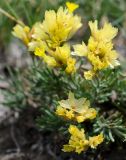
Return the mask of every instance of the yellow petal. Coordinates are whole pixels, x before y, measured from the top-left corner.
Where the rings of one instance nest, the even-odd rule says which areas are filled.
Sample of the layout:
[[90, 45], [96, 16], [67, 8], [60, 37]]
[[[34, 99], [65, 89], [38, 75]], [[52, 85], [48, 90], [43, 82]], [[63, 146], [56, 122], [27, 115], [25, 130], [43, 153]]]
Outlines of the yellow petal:
[[79, 6], [79, 5], [75, 3], [70, 2], [66, 2], [66, 5], [70, 13], [71, 11], [71, 13], [74, 12]]
[[85, 79], [90, 80], [92, 79], [95, 74], [95, 72], [91, 70], [89, 71], [84, 72], [84, 75]]
[[102, 132], [101, 134], [97, 135], [99, 136], [94, 136], [89, 138], [89, 144], [91, 148], [95, 149], [98, 145], [102, 143], [104, 139]]
[[45, 49], [43, 47], [39, 48], [37, 47], [35, 50], [34, 54], [37, 56], [42, 57], [46, 56], [45, 55]]
[[80, 123], [84, 121], [85, 119], [85, 117], [83, 116], [76, 116], [77, 122]]
[[83, 41], [82, 44], [78, 44], [73, 46], [74, 48], [74, 53], [73, 51], [74, 55], [81, 56], [87, 56], [87, 50], [88, 52], [87, 47]]
[[56, 114], [60, 116], [65, 116], [65, 114], [66, 110], [60, 106], [58, 106], [56, 110]]

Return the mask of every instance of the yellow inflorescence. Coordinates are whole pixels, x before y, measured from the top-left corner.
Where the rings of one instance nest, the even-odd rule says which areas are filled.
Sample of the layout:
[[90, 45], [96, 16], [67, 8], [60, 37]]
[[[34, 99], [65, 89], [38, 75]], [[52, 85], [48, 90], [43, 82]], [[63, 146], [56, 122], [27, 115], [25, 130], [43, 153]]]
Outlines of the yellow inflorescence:
[[21, 40], [26, 44], [24, 45], [28, 45], [29, 41], [30, 43], [30, 37], [31, 39], [30, 34], [30, 28], [27, 26], [22, 26], [18, 24], [13, 28], [14, 30], [12, 33], [13, 35]]
[[103, 136], [103, 134], [99, 134], [99, 135], [91, 137], [89, 137], [89, 144], [91, 147], [91, 148], [95, 149], [98, 145], [102, 143], [104, 139]]
[[89, 137], [89, 139], [87, 139], [85, 134], [84, 129], [80, 129], [80, 130], [74, 125], [70, 125], [69, 129], [68, 129], [70, 134], [71, 134], [69, 141], [69, 143], [68, 144], [64, 145], [62, 150], [65, 152], [73, 152], [73, 151], [79, 154], [82, 152], [86, 151], [89, 147], [94, 148], [95, 148], [100, 144], [103, 142], [104, 138], [103, 139], [103, 134], [99, 134], [99, 135], [93, 137]]
[[74, 53], [79, 56], [83, 56], [87, 57], [87, 58], [91, 64], [92, 65], [92, 69], [86, 72], [85, 73], [84, 75], [86, 79], [92, 79], [93, 76], [99, 71], [108, 67], [113, 67], [119, 65], [119, 62], [117, 61], [118, 55], [116, 51], [113, 48], [112, 40], [116, 35], [118, 31], [116, 28], [112, 27], [110, 23], [105, 23], [103, 27], [104, 28], [98, 29], [98, 25], [97, 21], [94, 22], [89, 22], [89, 24], [91, 31], [91, 36], [89, 39], [87, 46], [83, 43], [81, 44], [83, 45], [75, 45], [74, 47], [75, 51]]
[[84, 98], [76, 99], [75, 100], [74, 94], [70, 92], [69, 95], [68, 99], [67, 100], [63, 100], [59, 101], [59, 106], [57, 107], [56, 114], [65, 118], [66, 119], [77, 121], [79, 123], [83, 122], [88, 119], [92, 120], [93, 119], [96, 117], [97, 113], [97, 112], [94, 108], [90, 108], [90, 102]]
[[70, 13], [71, 11], [71, 13], [74, 12], [79, 6], [79, 5], [75, 3], [70, 2], [66, 2], [66, 5]]
[[72, 73], [76, 71], [75, 65], [76, 61], [71, 55], [71, 51], [70, 47], [66, 42], [76, 33], [78, 29], [82, 26], [80, 17], [70, 12], [73, 12], [79, 6], [73, 3], [67, 2], [67, 8], [60, 7], [56, 13], [54, 10], [50, 10], [45, 12], [45, 17], [43, 22], [38, 22], [32, 26], [32, 31], [30, 31], [30, 28], [26, 26], [24, 27], [18, 25], [14, 28], [13, 35], [17, 37], [23, 41], [28, 47], [30, 51], [34, 52], [35, 55], [38, 56], [44, 60], [49, 66], [56, 67], [63, 67], [67, 73]]
[[[60, 7], [57, 11], [51, 10], [45, 12], [45, 16], [43, 22], [39, 22], [35, 23], [31, 29], [27, 26], [22, 26], [18, 24], [14, 27], [13, 35], [17, 37], [23, 41], [26, 45], [30, 51], [34, 52], [35, 55], [38, 56], [51, 67], [60, 67], [64, 69], [68, 74], [72, 73], [76, 71], [76, 59], [71, 56], [76, 55], [83, 57], [87, 57], [85, 58], [91, 63], [91, 69], [85, 72], [84, 73], [85, 78], [90, 80], [100, 71], [108, 67], [112, 68], [119, 65], [117, 52], [114, 50], [112, 40], [117, 35], [118, 29], [114, 28], [110, 23], [105, 23], [101, 29], [98, 28], [98, 21], [89, 22], [89, 26], [91, 31], [91, 35], [88, 41], [87, 45], [83, 42], [80, 44], [74, 45], [74, 51], [71, 51], [71, 48], [69, 44], [67, 44], [69, 39], [75, 34], [82, 25], [81, 20], [79, 16], [73, 14], [74, 10], [76, 10], [80, 5], [70, 2], [66, 2], [66, 8]], [[42, 52], [44, 48], [44, 53]]]
[[62, 150], [65, 152], [70, 152], [74, 151], [78, 153], [78, 154], [82, 152], [82, 151], [86, 151], [87, 150], [89, 145], [89, 141], [87, 140], [83, 129], [79, 130], [76, 126], [72, 125], [70, 125], [69, 130], [69, 134], [70, 132], [71, 136], [69, 140], [69, 144], [64, 145]]
[[56, 13], [54, 10], [50, 10], [45, 12], [45, 18], [43, 22], [41, 23], [37, 23], [34, 27], [34, 33], [32, 37], [36, 40], [41, 39], [41, 40], [46, 42], [48, 47], [52, 49], [53, 49], [57, 47], [62, 45], [62, 43], [63, 43], [70, 39], [82, 25], [81, 23], [81, 19], [79, 16], [75, 15], [72, 14], [68, 12], [68, 9], [63, 9], [63, 7], [60, 7]]
[[[67, 100], [63, 100], [59, 101], [59, 105], [56, 110], [56, 114], [66, 119], [67, 120], [71, 120], [75, 121], [79, 123], [83, 122], [88, 119], [92, 120], [93, 119], [95, 118], [97, 113], [95, 109], [93, 108], [89, 108], [90, 104], [89, 101], [84, 98], [76, 99], [75, 98], [73, 93], [71, 92], [70, 92]], [[80, 130], [74, 125], [70, 125], [69, 129], [68, 130], [71, 135], [68, 144], [64, 145], [62, 150], [65, 152], [71, 152], [73, 151], [79, 154], [82, 152], [86, 151], [89, 147], [93, 148], [93, 149], [97, 147], [97, 146], [103, 142], [104, 138], [103, 139], [103, 134], [99, 134], [99, 135], [87, 138], [85, 134], [84, 129], [80, 129]]]
[[[29, 51], [34, 53], [34, 55], [40, 57], [48, 66], [53, 67], [59, 67], [64, 69], [66, 73], [70, 74], [76, 72], [76, 59], [72, 57], [75, 55], [82, 57], [85, 57], [89, 61], [91, 65], [91, 69], [83, 73], [86, 79], [91, 80], [98, 72], [108, 67], [114, 67], [119, 65], [117, 52], [114, 50], [112, 40], [117, 34], [118, 30], [109, 23], [105, 23], [101, 29], [98, 29], [98, 21], [89, 22], [89, 26], [91, 31], [91, 35], [88, 41], [87, 45], [83, 42], [79, 44], [73, 46], [74, 50], [75, 51], [71, 51], [71, 47], [68, 43], [68, 41], [78, 30], [82, 26], [81, 22], [81, 18], [72, 13], [80, 6], [74, 3], [68, 2], [66, 4], [66, 8], [60, 7], [57, 12], [53, 10], [46, 11], [45, 16], [43, 22], [39, 22], [35, 23], [31, 29], [27, 26], [22, 26], [18, 24], [13, 28], [13, 35], [22, 40], [27, 47]], [[76, 99], [73, 93], [69, 91], [68, 99], [59, 101], [59, 105], [57, 106], [56, 113], [59, 116], [72, 123], [81, 123], [87, 120], [92, 120], [96, 118], [97, 112], [95, 109], [90, 107], [90, 102], [85, 98]], [[94, 149], [103, 142], [104, 138], [102, 133], [96, 136], [91, 137], [87, 137], [85, 133], [84, 129], [79, 129], [74, 125], [70, 125], [68, 130], [71, 136], [70, 137], [68, 144], [64, 145], [63, 150], [65, 152], [71, 152], [73, 151], [79, 154], [84, 151], [86, 151], [89, 147]]]

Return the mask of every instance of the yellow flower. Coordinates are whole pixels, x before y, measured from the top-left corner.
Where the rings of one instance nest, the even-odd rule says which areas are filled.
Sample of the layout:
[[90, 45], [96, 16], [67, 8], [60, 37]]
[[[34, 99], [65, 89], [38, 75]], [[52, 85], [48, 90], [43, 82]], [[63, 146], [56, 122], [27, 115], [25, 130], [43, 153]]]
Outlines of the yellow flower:
[[20, 39], [21, 39], [27, 46], [30, 40], [30, 28], [28, 26], [24, 26], [24, 27], [18, 24], [13, 28], [13, 30], [12, 34], [16, 37]]
[[40, 40], [35, 41], [33, 40], [29, 42], [28, 45], [28, 50], [32, 52], [35, 52], [36, 48], [45, 48], [46, 51], [47, 49], [46, 43]]
[[61, 66], [65, 67], [65, 71], [70, 74], [71, 73], [75, 72], [76, 68], [75, 67], [76, 60], [73, 58], [72, 58], [70, 54], [71, 54], [70, 47], [68, 44], [65, 44], [61, 47], [56, 47], [56, 50], [54, 51], [50, 51], [49, 54], [53, 57], [54, 57], [59, 67]]
[[56, 47], [56, 50], [54, 51], [50, 51], [49, 54], [51, 54], [56, 60], [58, 64], [59, 62], [59, 65], [64, 65], [62, 64], [67, 65], [67, 60], [68, 60], [70, 56], [70, 51], [71, 53], [70, 48], [71, 47], [67, 44], [65, 44], [61, 47]]
[[100, 134], [97, 136], [89, 137], [89, 144], [91, 148], [95, 149], [98, 145], [102, 143], [104, 139], [102, 132], [101, 134]]
[[[36, 44], [37, 42], [31, 42], [30, 41], [29, 46], [32, 44], [30, 43], [35, 43], [35, 44], [39, 46], [40, 47], [30, 47], [31, 50], [33, 49], [35, 50], [34, 54], [37, 56], [41, 57], [49, 66], [56, 67], [62, 67], [64, 68], [65, 66], [65, 71], [70, 74], [71, 73], [75, 72], [76, 68], [75, 70], [75, 66], [76, 60], [75, 59], [71, 57], [70, 52], [71, 52], [70, 50], [70, 46], [67, 44], [65, 44], [61, 47], [57, 47], [55, 51], [51, 50], [48, 50], [48, 49], [46, 45], [47, 44], [45, 44], [41, 42], [41, 44], [39, 41], [38, 44]], [[48, 54], [47, 52], [48, 51]]]
[[73, 55], [83, 56], [87, 56], [88, 49], [87, 48], [87, 47], [83, 41], [82, 44], [78, 44], [73, 46], [75, 51], [74, 53], [73, 51]]
[[67, 2], [66, 1], [66, 5], [70, 13], [71, 11], [71, 13], [74, 12], [79, 6], [79, 5], [75, 3]]
[[58, 106], [56, 112], [57, 115], [64, 116], [66, 115], [66, 109], [61, 107], [62, 106]]
[[70, 119], [74, 118], [74, 112], [72, 110], [68, 110], [60, 106], [58, 106], [56, 110], [56, 114], [60, 116], [67, 118], [65, 119]]
[[82, 112], [84, 113], [79, 115], [79, 113], [76, 117], [77, 122], [80, 123], [88, 119], [92, 120], [92, 119], [96, 118], [97, 113], [95, 109], [94, 108], [90, 108], [86, 110], [84, 111], [86, 112]]
[[75, 17], [73, 14], [69, 13], [67, 9], [63, 9], [63, 7], [60, 7], [56, 13], [54, 10], [50, 10], [45, 12], [45, 18], [43, 22], [44, 23], [37, 23], [34, 27], [34, 34], [31, 36], [35, 39], [38, 40], [38, 39], [46, 42], [48, 47], [51, 49], [53, 49], [57, 47], [59, 47], [65, 42], [71, 38], [81, 26], [82, 26], [80, 16], [79, 18], [76, 14]]
[[85, 129], [78, 129], [77, 126], [73, 125], [70, 125], [68, 130], [71, 135], [69, 140], [68, 144], [64, 145], [62, 150], [65, 152], [73, 152], [73, 151], [79, 154], [82, 152], [86, 151], [89, 147], [93, 148], [94, 149], [100, 144], [103, 142], [104, 138], [102, 133], [96, 136], [91, 137], [87, 138], [86, 137], [84, 130]]
[[117, 35], [118, 31], [118, 29], [113, 27], [112, 26], [111, 24], [106, 22], [103, 27], [104, 28], [98, 29], [98, 22], [95, 20], [94, 22], [90, 21], [89, 24], [91, 32], [92, 37], [97, 41], [100, 41], [109, 42]]
[[95, 73], [93, 70], [89, 70], [89, 71], [84, 72], [84, 75], [85, 79], [90, 80], [94, 77]]
[[117, 61], [118, 55], [116, 51], [113, 48], [112, 40], [116, 35], [118, 31], [119, 30], [115, 28], [109, 23], [105, 23], [103, 27], [104, 28], [98, 29], [98, 25], [96, 20], [93, 24], [93, 22], [89, 22], [89, 24], [91, 31], [91, 36], [88, 42], [88, 54], [87, 56], [90, 62], [93, 66], [94, 71], [100, 70], [106, 68], [110, 66], [111, 67], [115, 67], [113, 66], [119, 65], [119, 62]]
[[96, 136], [91, 137], [87, 138], [86, 137], [84, 130], [85, 129], [78, 129], [77, 126], [73, 125], [70, 125], [68, 130], [71, 135], [69, 140], [68, 144], [64, 145], [62, 150], [65, 152], [75, 152], [79, 154], [82, 152], [86, 151], [90, 146], [92, 149], [96, 149], [97, 146], [103, 142], [104, 138], [102, 133]]
[[[59, 101], [60, 109], [61, 107], [63, 111], [64, 109], [64, 114], [61, 115], [60, 113], [56, 111], [56, 115], [57, 114], [60, 116], [64, 117], [64, 118], [77, 121], [79, 123], [80, 123], [88, 119], [92, 120], [93, 119], [95, 118], [97, 113], [95, 109], [91, 108], [89, 108], [90, 104], [91, 103], [87, 100], [86, 99], [86, 98], [75, 99], [74, 94], [71, 92], [69, 92], [69, 95], [67, 100], [63, 100]], [[57, 110], [59, 110], [59, 107], [57, 107]]]
[[[38, 56], [43, 59], [43, 61], [52, 67], [59, 67], [63, 68], [66, 72], [70, 74], [74, 72], [75, 72], [76, 68], [75, 65], [76, 61], [71, 55], [71, 51], [70, 47], [66, 42], [76, 33], [78, 29], [82, 26], [80, 17], [69, 12], [67, 8], [60, 7], [57, 11], [51, 10], [45, 12], [45, 16], [43, 22], [38, 22], [34, 24], [31, 30], [27, 26], [25, 27], [18, 25], [15, 28], [14, 26], [14, 30], [13, 34], [19, 38], [28, 46], [28, 50], [32, 52], [37, 56]], [[67, 3], [67, 4], [72, 6], [73, 9], [77, 8], [77, 4], [76, 7], [72, 2], [71, 4]]]
[[35, 55], [40, 57], [43, 58], [44, 62], [48, 64], [49, 66], [53, 67], [57, 66], [57, 63], [54, 58], [45, 54], [45, 49], [41, 47], [42, 48], [36, 48], [34, 53]]
[[44, 55], [43, 59], [46, 64], [47, 62], [48, 66], [52, 67], [56, 67], [57, 65], [57, 63], [54, 58], [50, 56]]
[[79, 130], [75, 125], [70, 125], [69, 130], [69, 132], [71, 135], [70, 139], [68, 144], [64, 145], [62, 150], [65, 152], [69, 152], [74, 151], [79, 154], [82, 152], [87, 150], [89, 146], [89, 141], [86, 139], [85, 134], [83, 129]]
[[34, 53], [36, 56], [43, 57], [45, 56], [45, 51], [44, 47], [40, 47], [42, 48], [36, 48]]
[[119, 64], [118, 60], [117, 62], [118, 54], [114, 49], [113, 51], [113, 46], [111, 42], [107, 43], [109, 42], [106, 43], [102, 41], [101, 42], [95, 41], [95, 40], [92, 36], [89, 40], [88, 45], [88, 49], [89, 51], [87, 57], [91, 64], [92, 64], [94, 72], [95, 71], [96, 71], [104, 69], [108, 67], [112, 67], [113, 68], [115, 66], [119, 65]]
[[118, 54], [113, 48], [112, 40], [116, 35], [118, 31], [116, 28], [112, 27], [113, 26], [109, 23], [105, 23], [103, 27], [104, 28], [98, 29], [98, 24], [96, 20], [93, 24], [93, 22], [89, 22], [89, 24], [91, 31], [91, 36], [89, 39], [87, 46], [83, 43], [79, 45], [75, 45], [74, 48], [75, 52], [74, 50], [75, 55], [81, 56], [85, 56], [88, 60], [92, 66], [92, 69], [84, 73], [85, 78], [91, 80], [95, 74], [99, 71], [108, 67], [114, 68], [115, 66], [119, 65], [119, 63], [117, 59], [118, 58]]
[[74, 113], [71, 109], [70, 111], [66, 110], [65, 117], [66, 115], [66, 118], [70, 119], [74, 118]]
[[71, 58], [68, 58], [67, 62], [67, 66], [65, 70], [67, 73], [72, 73], [76, 71], [75, 65], [76, 61], [75, 59], [70, 57]]

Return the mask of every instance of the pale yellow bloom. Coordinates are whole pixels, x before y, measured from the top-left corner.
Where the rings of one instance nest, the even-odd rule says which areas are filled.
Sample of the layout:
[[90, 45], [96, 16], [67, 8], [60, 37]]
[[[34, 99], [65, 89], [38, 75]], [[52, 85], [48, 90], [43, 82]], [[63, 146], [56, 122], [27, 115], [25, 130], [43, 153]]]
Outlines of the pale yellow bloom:
[[46, 55], [45, 50], [45, 49], [41, 47], [42, 48], [36, 48], [34, 53], [35, 55], [40, 57], [43, 58], [44, 62], [48, 64], [49, 66], [53, 67], [57, 66], [57, 63], [53, 57]]
[[23, 41], [27, 46], [30, 40], [30, 28], [27, 26], [22, 26], [18, 24], [13, 28], [12, 34], [16, 37]]
[[70, 120], [74, 118], [74, 112], [72, 110], [68, 110], [60, 106], [58, 106], [56, 110], [56, 114], [63, 117], [67, 119], [71, 119]]
[[89, 70], [89, 71], [84, 72], [84, 75], [85, 79], [90, 80], [94, 77], [95, 73], [93, 70]]
[[[43, 61], [52, 67], [59, 67], [63, 68], [66, 72], [70, 74], [75, 72], [76, 71], [76, 67], [75, 65], [76, 61], [71, 55], [71, 51], [70, 47], [66, 42], [76, 33], [78, 29], [82, 26], [80, 17], [69, 12], [67, 8], [60, 7], [57, 12], [53, 10], [50, 10], [45, 12], [45, 16], [43, 22], [38, 22], [34, 24], [31, 30], [27, 26], [25, 27], [18, 25], [14, 28], [14, 30], [13, 34], [19, 38], [28, 46], [28, 50], [32, 52], [37, 56], [38, 56], [43, 59]], [[70, 5], [73, 9], [77, 8], [77, 4], [76, 7], [72, 2], [71, 4], [67, 3], [69, 7]]]
[[91, 32], [92, 37], [97, 41], [109, 42], [117, 35], [118, 31], [118, 29], [114, 27], [113, 28], [111, 24], [106, 22], [103, 27], [104, 28], [98, 29], [98, 21], [95, 20], [94, 22], [90, 21], [89, 24]]
[[65, 116], [69, 119], [75, 118], [74, 117], [74, 112], [71, 110], [66, 110]]
[[45, 48], [45, 50], [47, 50], [47, 46], [46, 43], [40, 40], [35, 41], [33, 40], [29, 42], [28, 45], [28, 50], [32, 52], [33, 52], [37, 49], [35, 48]]
[[[95, 118], [97, 113], [95, 109], [93, 108], [89, 108], [90, 106], [90, 102], [85, 98], [75, 99], [74, 94], [70, 92], [67, 100], [63, 100], [59, 101], [60, 108], [61, 112], [63, 110], [64, 112], [59, 113], [59, 106], [57, 107], [56, 114], [58, 114], [60, 116], [64, 117], [64, 118], [77, 121], [79, 123], [80, 123], [88, 119], [92, 120], [93, 119]], [[62, 113], [64, 114], [61, 114]], [[68, 116], [69, 115], [71, 116]]]
[[45, 56], [45, 51], [44, 47], [40, 47], [42, 48], [36, 48], [34, 53], [36, 56], [43, 57]]
[[82, 152], [86, 151], [89, 147], [90, 147], [94, 149], [96, 149], [97, 146], [103, 142], [104, 138], [102, 133], [96, 136], [90, 137], [88, 138], [86, 137], [84, 129], [78, 129], [77, 126], [73, 125], [70, 125], [68, 130], [71, 136], [70, 137], [68, 144], [64, 145], [62, 150], [65, 152], [75, 152], [79, 154]]
[[66, 2], [66, 5], [70, 13], [71, 11], [71, 13], [74, 12], [79, 6], [79, 5], [75, 3], [70, 2]]
[[104, 139], [102, 132], [101, 134], [97, 135], [98, 136], [89, 137], [89, 144], [91, 148], [95, 149], [98, 145], [102, 143]]
[[78, 44], [73, 46], [75, 51], [74, 53], [73, 51], [74, 55], [83, 56], [87, 56], [88, 49], [84, 42], [81, 43], [83, 44]]
[[81, 26], [82, 26], [80, 16], [79, 18], [76, 14], [75, 17], [73, 14], [69, 13], [67, 9], [63, 9], [63, 7], [60, 7], [56, 13], [54, 10], [50, 10], [45, 12], [45, 17], [43, 23], [37, 23], [34, 27], [34, 34], [32, 36], [33, 38], [38, 40], [38, 39], [46, 42], [49, 48], [55, 48], [60, 46], [65, 42], [71, 38]]
[[57, 115], [64, 116], [66, 115], [66, 109], [61, 107], [62, 106], [58, 106], [56, 112]]
[[56, 67], [57, 65], [57, 63], [53, 57], [49, 56], [48, 56], [45, 54], [43, 58], [44, 62], [48, 64], [48, 66], [52, 67]]
[[[75, 59], [71, 57], [70, 52], [71, 52], [70, 50], [70, 46], [67, 44], [65, 44], [61, 47], [57, 47], [55, 51], [51, 50], [49, 50], [48, 49], [46, 45], [45, 44], [41, 42], [42, 43], [37, 42], [39, 43], [36, 45], [41, 46], [36, 48], [34, 53], [35, 55], [40, 57], [44, 59], [43, 60], [50, 66], [57, 67], [64, 67], [66, 72], [70, 74], [71, 73], [75, 72], [76, 68], [75, 67], [76, 60]], [[34, 43], [36, 42], [32, 42], [29, 44]], [[47, 53], [47, 49], [48, 51], [48, 55]]]
[[107, 43], [106, 43], [102, 41], [101, 42], [95, 41], [95, 40], [92, 36], [89, 40], [88, 45], [89, 52], [87, 56], [88, 58], [88, 59], [93, 66], [93, 70], [95, 71], [104, 69], [108, 67], [113, 67], [118, 65], [120, 63], [117, 61], [118, 55], [118, 54], [114, 49], [113, 51], [113, 46], [111, 42]]
[[91, 31], [91, 36], [89, 39], [87, 46], [83, 43], [79, 45], [75, 45], [74, 48], [74, 53], [79, 56], [85, 56], [88, 60], [92, 66], [92, 69], [84, 73], [85, 78], [91, 80], [96, 73], [97, 75], [97, 71], [99, 71], [108, 67], [114, 68], [115, 66], [119, 65], [119, 61], [117, 60], [118, 56], [118, 54], [113, 48], [112, 40], [116, 35], [118, 31], [116, 28], [112, 27], [113, 26], [109, 23], [105, 23], [103, 27], [104, 28], [98, 29], [98, 25], [97, 21], [94, 22], [89, 22], [89, 24]]
[[70, 52], [70, 46], [67, 44], [66, 44], [61, 47], [56, 47], [56, 50], [54, 51], [50, 51], [49, 55], [50, 53], [52, 57], [53, 56], [56, 60], [58, 64], [59, 62], [59, 65], [64, 65], [62, 64], [67, 65], [67, 62], [70, 56], [72, 56], [70, 54], [71, 50]]
[[55, 51], [51, 51], [49, 52], [52, 57], [54, 57], [59, 67], [65, 67], [65, 71], [70, 74], [74, 72], [75, 72], [76, 68], [75, 67], [76, 60], [75, 59], [71, 57], [71, 53], [70, 46], [67, 44], [66, 44], [61, 47], [57, 47]]
[[42, 33], [43, 27], [41, 22], [36, 22], [34, 25], [34, 31], [32, 35], [32, 38], [35, 40], [41, 40], [43, 36], [43, 31]]
[[83, 129], [79, 130], [75, 125], [70, 125], [69, 130], [69, 132], [71, 135], [70, 139], [68, 144], [64, 145], [62, 150], [65, 152], [69, 152], [74, 151], [79, 154], [83, 151], [86, 151], [88, 149], [89, 145], [89, 141], [86, 139], [85, 134]]
[[77, 115], [76, 118], [77, 122], [80, 123], [88, 119], [92, 120], [92, 119], [96, 118], [97, 113], [95, 109], [93, 108], [89, 108], [88, 110], [84, 110], [86, 111], [82, 113], [84, 114]]
[[70, 57], [71, 58], [68, 58], [67, 62], [67, 66], [65, 70], [67, 73], [72, 73], [76, 71], [75, 65], [76, 61], [75, 59]]

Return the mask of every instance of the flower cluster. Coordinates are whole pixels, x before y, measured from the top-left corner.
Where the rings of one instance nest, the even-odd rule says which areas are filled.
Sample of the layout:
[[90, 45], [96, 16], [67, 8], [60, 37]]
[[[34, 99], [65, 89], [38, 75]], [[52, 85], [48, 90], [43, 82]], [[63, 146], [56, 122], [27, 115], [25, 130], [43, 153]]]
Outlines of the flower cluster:
[[97, 113], [97, 112], [94, 108], [90, 108], [90, 102], [85, 98], [75, 99], [74, 94], [71, 92], [69, 92], [68, 98], [67, 100], [63, 100], [59, 101], [59, 105], [56, 110], [56, 114], [66, 119], [77, 121], [79, 123], [84, 122], [84, 121], [89, 119], [91, 120], [95, 118]]
[[82, 152], [86, 151], [89, 147], [93, 148], [93, 149], [97, 147], [97, 146], [103, 142], [104, 138], [103, 139], [103, 135], [102, 133], [96, 136], [91, 137], [87, 138], [86, 137], [84, 130], [85, 129], [80, 129], [80, 130], [74, 125], [70, 125], [69, 129], [68, 129], [70, 134], [71, 134], [69, 141], [69, 143], [63, 146], [63, 151], [66, 152], [70, 152], [74, 151], [79, 154]]
[[[95, 109], [94, 108], [90, 108], [90, 102], [85, 98], [75, 99], [74, 94], [71, 92], [69, 92], [69, 95], [67, 100], [63, 100], [59, 101], [59, 105], [56, 110], [56, 114], [66, 119], [67, 120], [72, 120], [77, 122], [80, 123], [84, 122], [86, 120], [91, 120], [95, 118], [97, 113]], [[69, 140], [69, 144], [65, 145], [64, 144], [63, 151], [68, 152], [74, 151], [78, 153], [81, 153], [82, 151], [86, 151], [89, 147], [94, 148], [96, 148], [99, 144], [103, 142], [103, 136], [104, 135], [100, 134], [97, 136], [89, 137], [87, 140], [85, 133], [84, 134], [84, 129], [79, 130], [76, 126], [72, 125], [71, 124], [68, 130], [71, 135], [71, 136]]]
[[56, 13], [54, 10], [50, 10], [45, 12], [45, 17], [43, 21], [44, 22], [38, 22], [31, 28], [32, 34], [30, 34], [30, 39], [29, 36], [30, 28], [27, 27], [27, 30], [25, 29], [26, 27], [23, 27], [18, 25], [14, 28], [13, 35], [17, 37], [23, 41], [28, 47], [30, 52], [31, 50], [37, 56], [38, 56], [43, 59], [43, 61], [47, 63], [49, 66], [54, 67], [63, 67], [67, 73], [72, 73], [76, 71], [75, 65], [76, 61], [71, 55], [70, 45], [67, 42], [77, 31], [82, 25], [81, 22], [81, 18], [78, 16], [73, 14], [73, 11], [78, 8], [78, 5], [68, 2], [66, 4], [67, 8], [60, 7]]
[[[34, 55], [40, 57], [48, 66], [53, 67], [59, 67], [64, 69], [68, 74], [72, 73], [76, 71], [76, 59], [72, 56], [77, 56], [84, 57], [88, 60], [91, 65], [91, 69], [85, 72], [84, 73], [84, 77], [90, 80], [100, 71], [108, 67], [114, 67], [119, 65], [117, 52], [114, 49], [112, 41], [117, 34], [118, 30], [109, 23], [105, 23], [101, 29], [98, 28], [98, 21], [89, 22], [89, 26], [91, 31], [91, 35], [86, 45], [83, 41], [82, 44], [77, 44], [72, 46], [75, 51], [71, 51], [71, 47], [68, 42], [78, 30], [82, 25], [81, 18], [73, 13], [79, 6], [74, 3], [66, 2], [66, 8], [61, 7], [56, 11], [52, 10], [46, 11], [43, 22], [38, 22], [33, 25], [32, 28], [24, 25], [22, 26], [18, 24], [14, 27], [12, 34], [20, 39], [21, 39], [28, 48], [29, 51], [34, 53]], [[79, 153], [86, 151], [89, 147], [95, 149], [98, 145], [102, 143], [104, 139], [102, 133], [96, 136], [91, 137], [86, 134], [84, 129], [80, 129], [75, 125], [71, 124], [76, 124], [82, 127], [86, 120], [92, 120], [96, 118], [97, 113], [96, 109], [95, 109], [90, 106], [90, 102], [86, 98], [82, 98], [76, 99], [73, 93], [69, 91], [68, 99], [59, 101], [55, 113], [70, 123], [71, 123], [68, 130], [70, 134], [70, 138], [68, 144], [64, 145], [63, 151], [67, 152], [71, 152], [73, 151]]]
[[71, 51], [71, 48], [67, 41], [73, 36], [78, 30], [82, 25], [81, 18], [73, 13], [79, 6], [74, 3], [66, 2], [66, 8], [60, 7], [57, 11], [51, 10], [45, 12], [45, 16], [43, 22], [36, 22], [31, 29], [27, 26], [16, 25], [14, 28], [13, 35], [17, 37], [23, 41], [30, 51], [32, 51], [35, 55], [41, 57], [48, 66], [53, 67], [62, 67], [68, 73], [74, 73], [76, 70], [76, 59], [72, 55], [82, 56], [86, 57], [91, 64], [92, 68], [84, 73], [85, 78], [91, 80], [99, 71], [108, 67], [113, 67], [119, 65], [117, 52], [113, 49], [113, 45], [112, 40], [117, 34], [118, 30], [109, 23], [105, 23], [101, 29], [98, 29], [98, 21], [89, 22], [89, 26], [91, 31], [91, 35], [88, 41], [87, 46], [83, 41], [82, 44], [77, 44], [73, 46], [75, 52]]
[[116, 51], [113, 48], [112, 40], [116, 35], [118, 31], [116, 28], [112, 27], [113, 26], [109, 23], [105, 23], [103, 27], [104, 28], [98, 29], [98, 22], [96, 21], [94, 22], [89, 22], [90, 29], [91, 31], [91, 35], [88, 41], [87, 47], [84, 42], [81, 44], [75, 45], [74, 47], [75, 51], [74, 53], [79, 56], [82, 56], [87, 57], [87, 58], [91, 64], [92, 65], [92, 69], [84, 73], [86, 79], [92, 79], [92, 78], [97, 72], [110, 66], [110, 67], [114, 68], [112, 67], [119, 65], [119, 62], [117, 61], [118, 55]]

